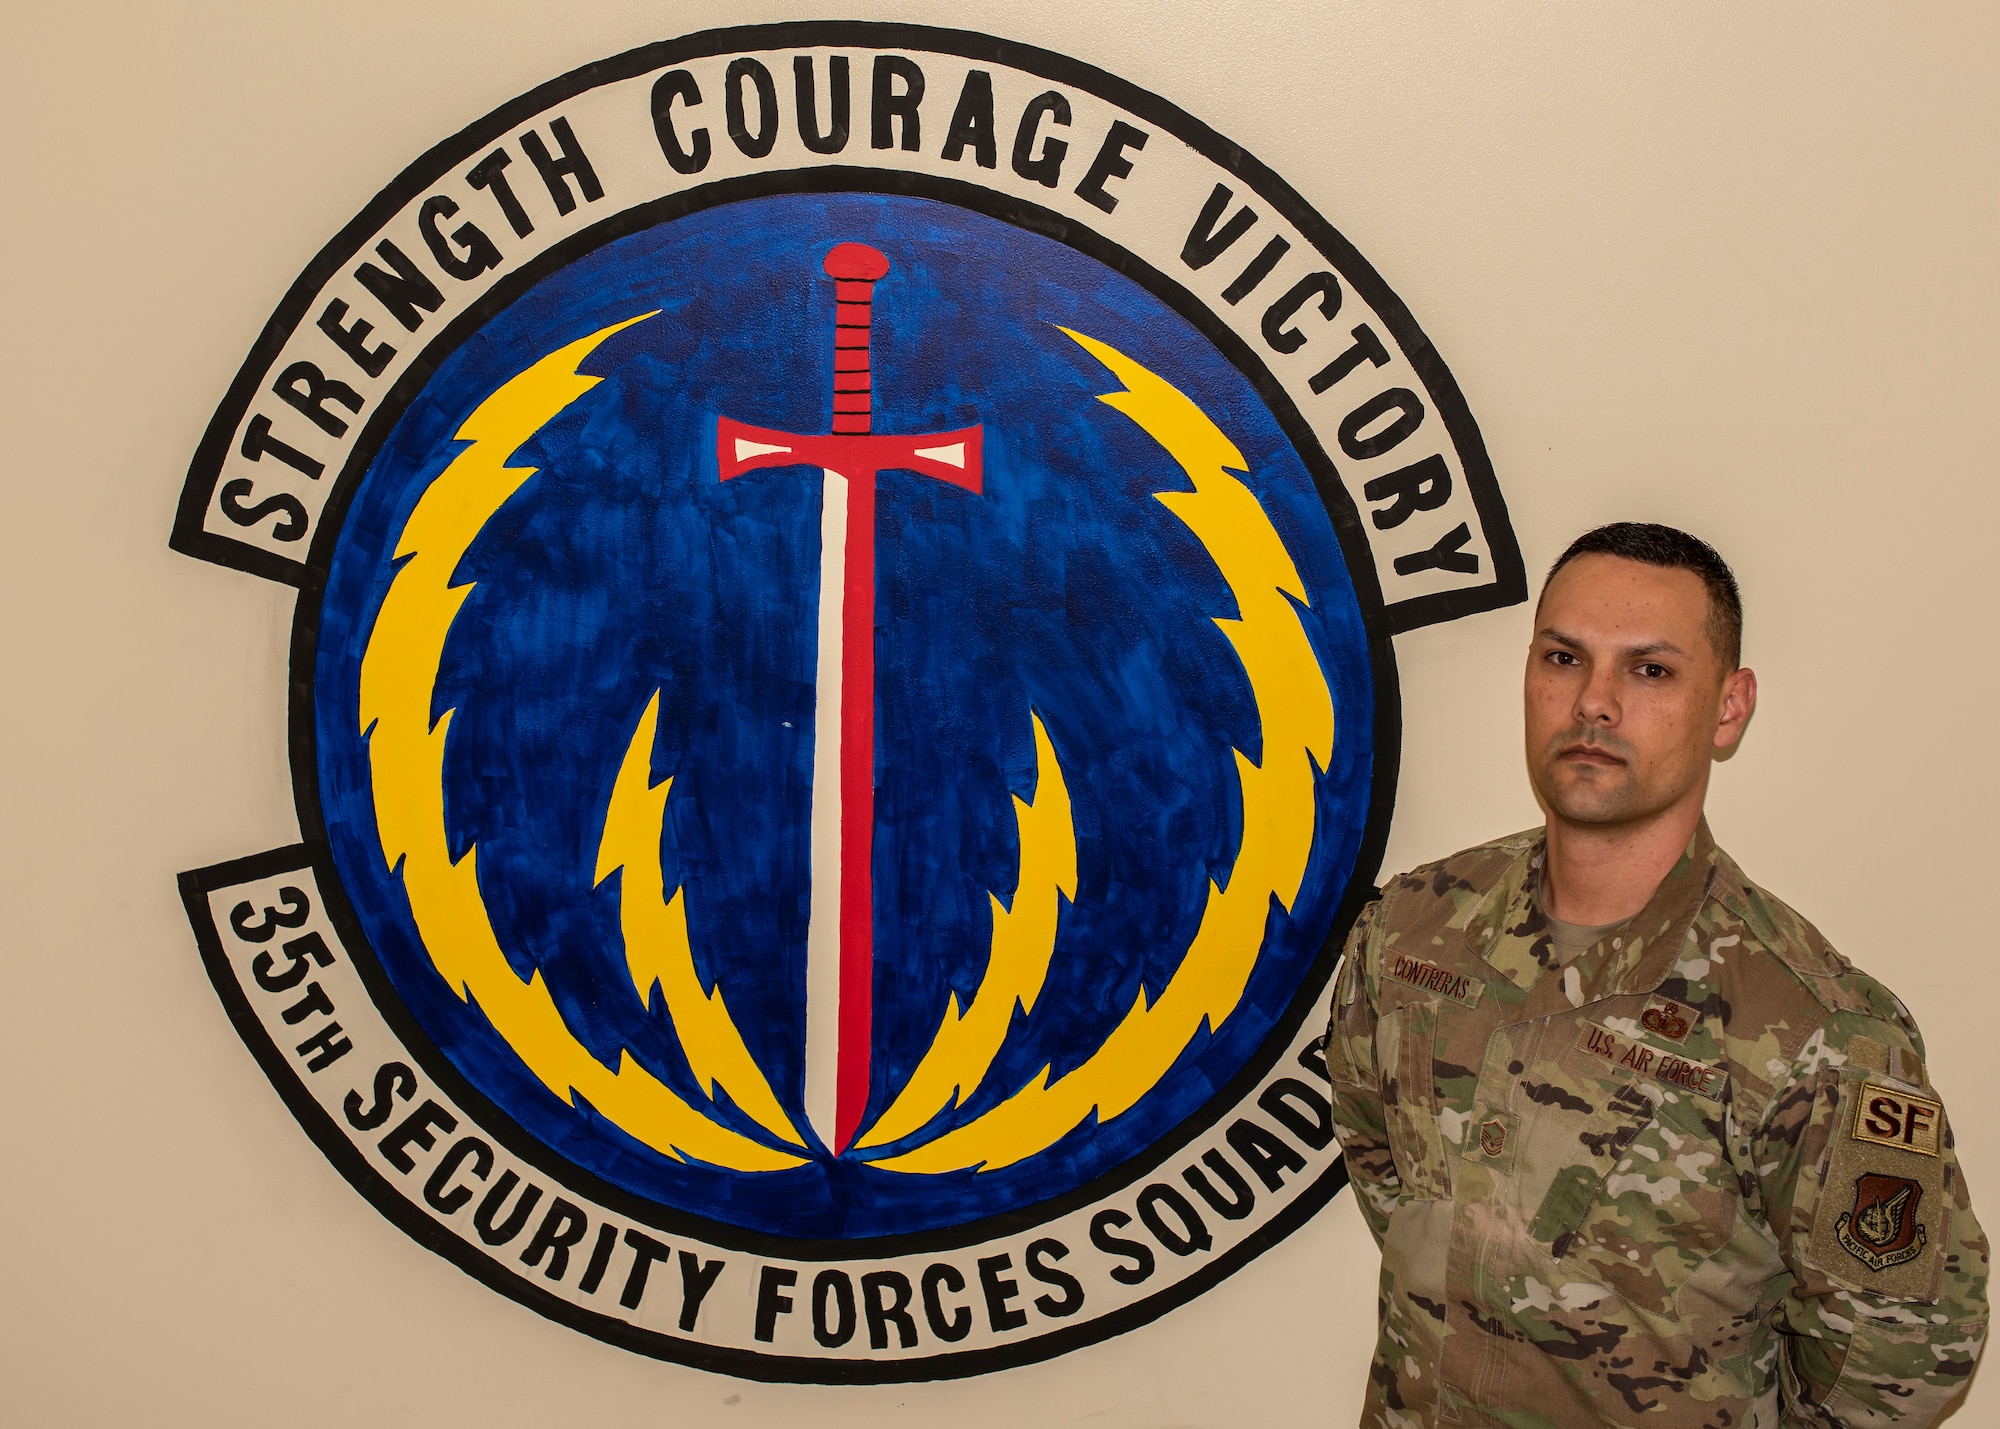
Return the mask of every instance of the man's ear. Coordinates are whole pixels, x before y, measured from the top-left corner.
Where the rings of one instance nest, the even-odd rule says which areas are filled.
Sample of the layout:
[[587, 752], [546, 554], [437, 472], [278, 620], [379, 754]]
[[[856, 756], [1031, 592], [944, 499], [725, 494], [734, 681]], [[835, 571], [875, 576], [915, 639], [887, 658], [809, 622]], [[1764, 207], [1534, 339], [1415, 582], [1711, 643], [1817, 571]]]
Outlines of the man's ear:
[[1753, 670], [1739, 668], [1723, 678], [1718, 705], [1717, 723], [1713, 738], [1713, 745], [1719, 757], [1727, 758], [1738, 745], [1754, 713], [1757, 700], [1757, 681]]

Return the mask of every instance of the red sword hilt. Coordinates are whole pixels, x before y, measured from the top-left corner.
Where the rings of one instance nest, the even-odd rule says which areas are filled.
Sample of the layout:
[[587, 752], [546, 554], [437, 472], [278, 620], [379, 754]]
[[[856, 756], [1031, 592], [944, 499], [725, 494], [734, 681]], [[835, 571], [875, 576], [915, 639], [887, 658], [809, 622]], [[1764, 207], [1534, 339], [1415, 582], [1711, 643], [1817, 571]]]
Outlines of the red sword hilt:
[[870, 352], [874, 284], [888, 272], [888, 257], [869, 245], [846, 241], [835, 246], [824, 259], [824, 271], [835, 280], [835, 341], [831, 431], [836, 434], [866, 434], [871, 431], [872, 399]]
[[718, 477], [725, 481], [754, 469], [794, 465], [810, 465], [835, 470], [852, 479], [864, 479], [871, 489], [876, 472], [893, 469], [908, 470], [979, 493], [983, 468], [983, 426], [927, 434], [881, 435], [872, 434], [872, 310], [875, 284], [889, 272], [889, 258], [873, 246], [843, 241], [827, 252], [822, 268], [836, 283], [831, 430], [823, 434], [791, 433], [751, 426], [725, 416], [717, 420]]

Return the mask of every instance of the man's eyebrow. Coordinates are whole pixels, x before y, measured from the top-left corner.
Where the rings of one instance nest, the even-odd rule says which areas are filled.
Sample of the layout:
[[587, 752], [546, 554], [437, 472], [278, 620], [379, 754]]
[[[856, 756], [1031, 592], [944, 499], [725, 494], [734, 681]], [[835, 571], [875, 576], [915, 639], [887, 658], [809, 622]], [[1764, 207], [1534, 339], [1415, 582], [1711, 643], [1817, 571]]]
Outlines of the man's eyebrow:
[[[1638, 645], [1625, 647], [1620, 653], [1622, 658], [1633, 659], [1656, 655], [1670, 655], [1686, 659], [1686, 652], [1670, 641], [1657, 640]], [[1574, 651], [1583, 651], [1586, 647], [1584, 641], [1551, 627], [1546, 627], [1537, 632], [1537, 636]]]

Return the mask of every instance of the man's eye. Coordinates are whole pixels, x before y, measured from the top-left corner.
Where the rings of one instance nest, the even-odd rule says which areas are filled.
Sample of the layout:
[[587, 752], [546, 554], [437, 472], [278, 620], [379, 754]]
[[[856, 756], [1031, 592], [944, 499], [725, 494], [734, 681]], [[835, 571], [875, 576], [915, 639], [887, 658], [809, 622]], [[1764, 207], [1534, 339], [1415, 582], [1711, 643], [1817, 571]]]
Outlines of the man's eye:
[[1666, 667], [1657, 663], [1648, 662], [1638, 667], [1638, 673], [1644, 678], [1651, 680], [1663, 679], [1671, 675], [1671, 671]]
[[1558, 649], [1548, 653], [1547, 660], [1559, 666], [1573, 666], [1579, 663], [1576, 656], [1569, 651]]

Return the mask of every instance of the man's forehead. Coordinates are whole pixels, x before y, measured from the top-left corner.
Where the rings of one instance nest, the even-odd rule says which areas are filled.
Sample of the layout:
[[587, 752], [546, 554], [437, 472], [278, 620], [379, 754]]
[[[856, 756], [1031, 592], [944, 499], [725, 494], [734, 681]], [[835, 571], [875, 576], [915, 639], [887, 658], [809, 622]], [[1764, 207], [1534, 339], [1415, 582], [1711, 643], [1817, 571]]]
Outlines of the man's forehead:
[[1537, 632], [1560, 633], [1574, 639], [1615, 638], [1623, 644], [1667, 644], [1691, 651], [1696, 636], [1704, 632], [1709, 613], [1709, 595], [1700, 577], [1690, 570], [1656, 566], [1611, 555], [1595, 553], [1577, 558], [1563, 567], [1545, 587], [1537, 613]]

